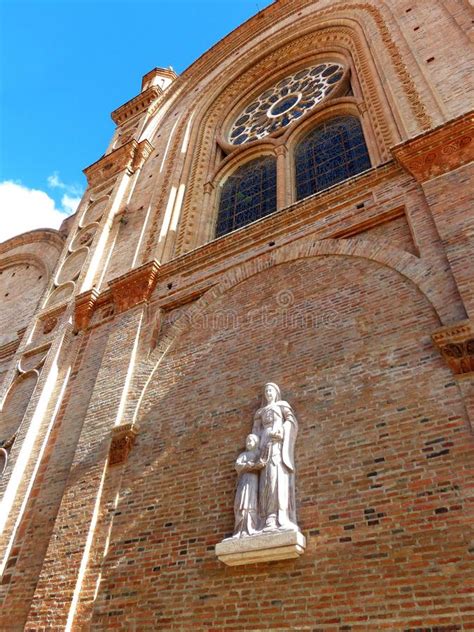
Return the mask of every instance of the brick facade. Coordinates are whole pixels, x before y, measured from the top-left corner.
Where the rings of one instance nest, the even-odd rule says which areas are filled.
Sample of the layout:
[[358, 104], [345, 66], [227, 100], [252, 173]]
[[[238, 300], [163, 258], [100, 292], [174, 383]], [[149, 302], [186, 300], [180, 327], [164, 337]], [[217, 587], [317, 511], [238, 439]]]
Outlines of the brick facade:
[[[0, 498], [0, 630], [332, 630], [449, 631], [474, 629], [472, 542], [474, 383], [472, 156], [471, 12], [466, 1], [408, 2], [277, 0], [214, 46], [180, 76], [160, 68], [145, 75], [141, 93], [112, 113], [117, 129], [104, 157], [85, 170], [89, 185], [76, 214], [61, 231], [35, 231], [0, 244], [0, 289], [2, 293], [0, 353]], [[279, 383], [301, 425], [296, 447], [298, 520], [308, 544], [301, 558], [230, 568], [218, 561], [213, 548], [233, 529], [234, 460], [242, 448], [266, 380]], [[223, 137], [234, 114], [253, 92], [326, 55], [350, 68], [352, 95], [330, 101], [281, 134], [253, 145], [231, 148]], [[360, 118], [373, 168], [299, 202], [294, 199], [292, 155], [301, 133], [323, 117], [347, 113]], [[233, 168], [265, 152], [278, 162], [278, 211], [216, 240], [213, 236], [220, 183]]]

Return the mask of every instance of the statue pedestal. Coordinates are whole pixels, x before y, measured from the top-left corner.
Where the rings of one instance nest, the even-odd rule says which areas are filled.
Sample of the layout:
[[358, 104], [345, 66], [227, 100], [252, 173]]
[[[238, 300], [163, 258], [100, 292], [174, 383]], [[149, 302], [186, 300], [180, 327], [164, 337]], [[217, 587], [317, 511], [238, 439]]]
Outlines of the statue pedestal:
[[304, 551], [306, 546], [306, 538], [301, 532], [291, 531], [283, 531], [279, 532], [264, 533], [241, 538], [229, 538], [224, 540], [216, 545], [215, 550], [218, 559], [225, 564], [230, 566], [273, 561], [295, 558], [299, 557]]

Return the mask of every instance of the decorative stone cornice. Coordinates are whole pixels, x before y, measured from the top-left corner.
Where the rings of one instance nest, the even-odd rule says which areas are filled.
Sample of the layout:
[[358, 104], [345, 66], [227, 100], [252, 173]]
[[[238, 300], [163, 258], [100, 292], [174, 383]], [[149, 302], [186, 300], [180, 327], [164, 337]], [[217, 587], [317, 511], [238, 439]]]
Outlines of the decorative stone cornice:
[[156, 260], [154, 260], [121, 276], [114, 280], [109, 282], [110, 287], [117, 312], [121, 313], [149, 299], [157, 283], [160, 265]]
[[153, 149], [150, 143], [146, 140], [139, 142], [132, 140], [103, 157], [98, 161], [94, 163], [83, 171], [87, 178], [89, 186], [94, 187], [112, 177], [125, 170], [132, 174], [136, 169], [140, 168]]
[[138, 433], [138, 426], [131, 424], [122, 424], [124, 425], [115, 426], [112, 430], [111, 442], [109, 452], [108, 465], [111, 466], [122, 464], [128, 459], [128, 456], [135, 442], [136, 437]]
[[139, 143], [135, 152], [133, 156], [131, 170], [133, 172], [142, 167], [144, 163], [153, 151], [153, 146], [146, 140]]
[[163, 94], [163, 90], [158, 85], [153, 85], [144, 90], [144, 91], [118, 108], [111, 113], [111, 117], [117, 125], [121, 125], [127, 121], [145, 111], [151, 105]]
[[460, 375], [474, 372], [474, 321], [467, 320], [454, 325], [441, 328], [432, 334], [432, 340], [455, 375]]
[[474, 159], [474, 113], [471, 112], [460, 117], [393, 148], [392, 153], [401, 165], [413, 175], [417, 181], [421, 183], [432, 179], [468, 163]]
[[76, 332], [86, 330], [89, 324], [93, 314], [99, 294], [99, 292], [94, 288], [93, 288], [75, 297], [74, 318], [74, 331]]

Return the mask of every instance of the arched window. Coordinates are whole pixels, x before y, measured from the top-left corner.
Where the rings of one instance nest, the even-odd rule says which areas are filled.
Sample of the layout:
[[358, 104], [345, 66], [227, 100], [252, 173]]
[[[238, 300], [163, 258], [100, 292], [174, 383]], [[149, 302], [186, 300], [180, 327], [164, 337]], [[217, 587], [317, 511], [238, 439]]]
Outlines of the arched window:
[[371, 167], [370, 160], [361, 125], [358, 119], [352, 116], [344, 116], [330, 119], [319, 125], [306, 135], [297, 146], [295, 151], [296, 193], [299, 200], [331, 186]]
[[276, 207], [276, 162], [274, 157], [265, 156], [246, 163], [229, 176], [222, 187], [220, 198], [216, 232], [216, 238], [248, 224], [275, 211]]

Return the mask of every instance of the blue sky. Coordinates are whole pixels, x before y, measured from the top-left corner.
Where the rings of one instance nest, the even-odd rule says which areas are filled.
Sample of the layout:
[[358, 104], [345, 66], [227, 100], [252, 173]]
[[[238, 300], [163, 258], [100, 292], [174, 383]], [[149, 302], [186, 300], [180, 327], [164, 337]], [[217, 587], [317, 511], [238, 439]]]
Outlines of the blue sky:
[[97, 160], [105, 150], [114, 128], [109, 113], [140, 92], [141, 76], [156, 66], [172, 66], [179, 74], [212, 45], [259, 10], [270, 4], [270, 0], [28, 0], [0, 0], [0, 242], [14, 234], [43, 225], [57, 226], [62, 212], [71, 213], [86, 185], [82, 169]]

